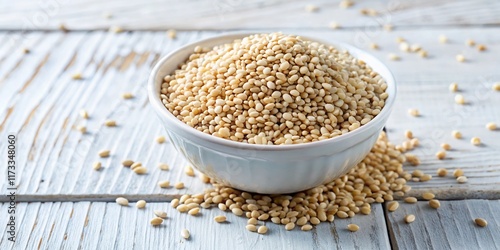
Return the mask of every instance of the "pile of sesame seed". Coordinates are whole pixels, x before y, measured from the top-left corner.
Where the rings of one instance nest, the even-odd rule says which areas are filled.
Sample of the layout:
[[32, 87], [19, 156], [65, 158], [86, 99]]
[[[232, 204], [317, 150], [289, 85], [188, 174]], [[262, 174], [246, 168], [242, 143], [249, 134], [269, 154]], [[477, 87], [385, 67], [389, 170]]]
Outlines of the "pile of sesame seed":
[[407, 157], [387, 140], [385, 133], [381, 133], [375, 145], [369, 154], [353, 169], [347, 174], [329, 183], [301, 192], [285, 195], [272, 195], [254, 194], [238, 190], [216, 183], [212, 183], [214, 187], [200, 194], [186, 194], [177, 199], [172, 200], [171, 205], [180, 212], [190, 214], [194, 210], [198, 213], [200, 207], [207, 209], [215, 207], [223, 211], [229, 211], [238, 216], [244, 216], [249, 219], [247, 229], [253, 232], [267, 232], [267, 228], [260, 230], [256, 227], [259, 221], [270, 221], [276, 224], [283, 224], [287, 230], [291, 230], [297, 226], [306, 231], [311, 230], [312, 226], [327, 221], [331, 222], [336, 217], [343, 219], [354, 217], [357, 213], [371, 214], [371, 204], [392, 201], [394, 196], [402, 196], [412, 188], [406, 184], [412, 177], [402, 169]]
[[380, 113], [388, 96], [386, 92], [387, 85], [382, 77], [363, 62], [353, 57], [347, 52], [296, 36], [272, 33], [252, 35], [211, 49], [198, 47], [185, 63], [171, 75], [165, 76], [160, 95], [163, 103], [168, 110], [180, 120], [202, 132], [223, 138], [245, 143], [274, 145], [303, 143], [332, 138], [352, 131], [367, 123]]

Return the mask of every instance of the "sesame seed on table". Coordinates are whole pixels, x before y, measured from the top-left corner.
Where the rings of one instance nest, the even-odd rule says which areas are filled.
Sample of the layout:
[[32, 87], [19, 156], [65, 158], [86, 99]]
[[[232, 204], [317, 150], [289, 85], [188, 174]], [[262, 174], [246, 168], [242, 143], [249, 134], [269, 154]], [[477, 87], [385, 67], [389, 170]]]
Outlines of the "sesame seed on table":
[[[500, 223], [495, 213], [500, 205], [500, 93], [499, 53], [500, 49], [500, 2], [492, 0], [480, 3], [472, 0], [461, 1], [426, 0], [395, 4], [390, 1], [316, 1], [312, 3], [280, 0], [234, 1], [214, 5], [212, 1], [152, 1], [104, 2], [86, 6], [87, 0], [61, 2], [53, 12], [44, 12], [36, 1], [20, 0], [0, 7], [0, 132], [2, 140], [11, 132], [17, 135], [17, 242], [7, 241], [7, 229], [1, 229], [0, 249], [28, 249], [41, 248], [124, 249], [133, 245], [146, 249], [186, 249], [201, 248], [214, 249], [277, 248], [441, 249], [472, 248], [491, 249], [499, 247]], [[245, 208], [220, 203], [221, 197], [210, 197], [219, 206], [206, 209], [207, 203], [195, 204], [199, 197], [193, 196], [212, 186], [208, 177], [201, 174], [176, 151], [148, 102], [146, 84], [151, 69], [159, 58], [188, 43], [228, 31], [255, 32], [281, 32], [350, 43], [373, 54], [389, 67], [396, 79], [399, 94], [386, 127], [388, 139], [406, 154], [407, 185], [412, 187], [404, 196], [393, 195], [394, 200], [361, 208], [353, 219], [348, 212], [340, 211], [332, 222], [323, 222], [328, 219], [326, 213], [311, 217], [310, 224], [304, 219], [274, 217], [256, 212], [259, 207], [250, 202]], [[0, 196], [0, 211], [7, 211], [8, 197]], [[32, 18], [50, 13], [45, 23]], [[7, 213], [0, 215], [0, 224], [7, 224]], [[7, 190], [6, 178], [1, 178], [0, 189]], [[7, 145], [0, 141], [0, 152], [7, 152]], [[221, 234], [234, 240], [220, 241]], [[380, 25], [380, 20], [392, 20]], [[25, 27], [25, 19], [32, 24]]]

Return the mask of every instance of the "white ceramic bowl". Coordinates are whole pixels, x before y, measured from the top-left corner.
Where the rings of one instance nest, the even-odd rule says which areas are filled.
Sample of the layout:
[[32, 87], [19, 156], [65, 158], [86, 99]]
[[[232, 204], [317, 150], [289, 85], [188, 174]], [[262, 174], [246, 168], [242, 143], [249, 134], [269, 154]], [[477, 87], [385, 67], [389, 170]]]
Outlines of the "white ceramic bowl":
[[182, 153], [196, 169], [219, 182], [241, 190], [267, 194], [288, 193], [305, 190], [333, 180], [346, 173], [366, 156], [375, 143], [389, 116], [396, 96], [396, 87], [394, 79], [388, 68], [376, 58], [361, 50], [349, 45], [332, 41], [323, 41], [313, 38], [306, 38], [348, 50], [351, 55], [364, 61], [384, 78], [388, 85], [387, 91], [389, 95], [381, 112], [373, 120], [354, 131], [331, 139], [301, 144], [287, 145], [261, 145], [249, 144], [227, 140], [206, 134], [191, 127], [174, 117], [163, 105], [160, 98], [160, 88], [165, 75], [173, 73], [175, 69], [188, 58], [196, 46], [209, 47], [226, 43], [250, 35], [241, 33], [216, 36], [190, 44], [176, 50], [161, 59], [154, 68], [150, 76], [148, 84], [149, 99], [167, 132], [169, 138], [178, 152]]

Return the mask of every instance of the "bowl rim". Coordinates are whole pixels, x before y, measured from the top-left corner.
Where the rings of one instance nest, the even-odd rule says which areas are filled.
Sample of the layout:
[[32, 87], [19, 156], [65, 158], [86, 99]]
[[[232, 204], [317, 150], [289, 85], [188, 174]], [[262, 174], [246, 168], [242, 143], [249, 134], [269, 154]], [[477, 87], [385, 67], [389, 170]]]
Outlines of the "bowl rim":
[[[363, 54], [364, 57], [368, 58], [370, 62], [365, 61], [368, 66], [372, 67], [371, 65], [376, 64], [386, 72], [383, 74], [377, 71], [384, 79], [388, 85], [386, 92], [389, 94], [384, 106], [379, 114], [366, 124], [361, 126], [357, 129], [336, 137], [318, 141], [297, 144], [275, 145], [270, 145], [252, 144], [234, 141], [207, 134], [192, 127], [183, 122], [173, 115], [163, 104], [160, 97], [160, 94], [156, 87], [156, 83], [155, 79], [163, 65], [169, 61], [174, 55], [190, 47], [215, 40], [231, 38], [238, 39], [258, 33], [246, 32], [231, 32], [213, 36], [190, 43], [176, 49], [164, 56], [156, 63], [149, 76], [148, 83], [148, 94], [150, 102], [159, 115], [166, 117], [173, 125], [184, 132], [215, 144], [233, 148], [261, 151], [274, 151], [297, 150], [320, 146], [331, 146], [331, 143], [349, 140], [368, 130], [380, 120], [384, 119], [385, 116], [389, 116], [396, 98], [397, 88], [394, 76], [388, 67], [381, 61], [370, 53], [367, 52], [352, 45], [334, 40], [325, 41], [317, 38], [301, 35], [297, 35], [308, 40], [322, 43], [326, 45], [346, 50], [350, 53]], [[184, 61], [175, 63], [178, 65]]]

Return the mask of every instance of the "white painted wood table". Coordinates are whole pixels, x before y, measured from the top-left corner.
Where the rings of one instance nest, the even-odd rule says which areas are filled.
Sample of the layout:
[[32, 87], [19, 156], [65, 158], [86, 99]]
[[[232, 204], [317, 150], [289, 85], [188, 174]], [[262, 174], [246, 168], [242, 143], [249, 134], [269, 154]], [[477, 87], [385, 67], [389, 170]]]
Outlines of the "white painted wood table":
[[[476, 1], [421, 0], [417, 1], [358, 1], [348, 9], [339, 8], [339, 1], [243, 1], [239, 0], [201, 1], [38, 1], [19, 0], [12, 2], [0, 2], [0, 132], [1, 171], [6, 173], [7, 135], [17, 135], [16, 168], [16, 243], [8, 240], [8, 227], [0, 227], [0, 249], [336, 249], [500, 249], [500, 130], [490, 131], [484, 127], [487, 122], [500, 123], [500, 93], [491, 89], [492, 84], [500, 81], [500, 3], [494, 0]], [[271, 223], [268, 235], [251, 234], [244, 229], [245, 220], [229, 214], [227, 224], [214, 225], [212, 217], [223, 212], [205, 209], [198, 218], [179, 215], [167, 202], [185, 193], [201, 193], [208, 185], [184, 174], [183, 168], [187, 163], [169, 143], [157, 144], [154, 137], [165, 134], [148, 104], [145, 86], [152, 65], [163, 55], [187, 43], [228, 31], [281, 31], [343, 41], [367, 49], [370, 42], [376, 42], [381, 48], [372, 52], [392, 69], [398, 83], [397, 103], [387, 126], [389, 138], [396, 143], [403, 141], [405, 130], [411, 129], [423, 144], [415, 152], [423, 161], [418, 168], [434, 177], [430, 182], [412, 183], [411, 195], [419, 197], [423, 192], [432, 191], [443, 204], [437, 212], [421, 202], [415, 205], [405, 204], [395, 212], [389, 214], [381, 204], [373, 206], [373, 214], [322, 224], [310, 232], [288, 231]], [[436, 170], [439, 166], [452, 170], [462, 168], [470, 180], [465, 184], [457, 184], [454, 178], [436, 178]], [[428, 58], [399, 51], [396, 37], [403, 37], [412, 44], [417, 43], [429, 52]], [[148, 175], [138, 176], [119, 164], [126, 158], [135, 159], [150, 167]], [[149, 202], [145, 211], [131, 207], [121, 207], [113, 202], [120, 195], [135, 201], [143, 198]], [[154, 228], [148, 224], [154, 209], [165, 209], [170, 217], [162, 227]], [[448, 89], [450, 82], [458, 82], [468, 105], [457, 105]], [[101, 171], [91, 170], [98, 150], [111, 148], [111, 156], [104, 161]], [[165, 179], [185, 182], [186, 190], [161, 189], [155, 183]], [[8, 224], [9, 197], [2, 195], [0, 225]], [[435, 155], [444, 141], [453, 147], [444, 161], [436, 160]], [[464, 44], [469, 38], [488, 47], [483, 53]], [[359, 12], [363, 7], [379, 10], [379, 16], [362, 16]], [[406, 213], [414, 213], [418, 219], [409, 226], [402, 221]], [[472, 222], [477, 217], [488, 219], [488, 227], [480, 228]], [[190, 240], [182, 240], [179, 231], [188, 227], [193, 235]], [[360, 224], [361, 230], [353, 234], [345, 229], [348, 223]], [[450, 136], [453, 129], [461, 130], [465, 138], [459, 141]], [[161, 171], [154, 166], [163, 161], [173, 167], [169, 171]], [[0, 189], [7, 194], [9, 185], [6, 176], [2, 175]], [[172, 40], [165, 35], [166, 29], [178, 29], [177, 38]], [[119, 127], [111, 128], [102, 125], [105, 119], [115, 119]], [[418, 118], [407, 115], [408, 108], [418, 108], [422, 115]], [[472, 146], [469, 141], [474, 136], [481, 137], [483, 144], [479, 147]], [[105, 31], [114, 25], [128, 30], [118, 34]], [[304, 11], [307, 4], [319, 6], [318, 12], [311, 13]], [[134, 92], [134, 99], [124, 101], [120, 96], [124, 92]], [[400, 62], [386, 59], [389, 52], [401, 55]], [[82, 109], [88, 110], [91, 119], [84, 120], [77, 113]], [[341, 29], [334, 30], [327, 28], [331, 21], [339, 22]], [[466, 62], [461, 64], [454, 59], [457, 54], [465, 54]], [[88, 132], [83, 135], [76, 130], [77, 125], [86, 125]], [[450, 39], [446, 44], [439, 43], [438, 38], [442, 33]], [[81, 71], [83, 80], [73, 80], [72, 75]], [[393, 26], [392, 33], [382, 29], [387, 23]], [[58, 30], [62, 23], [68, 31]], [[31, 50], [28, 54], [23, 53], [24, 48]]]

